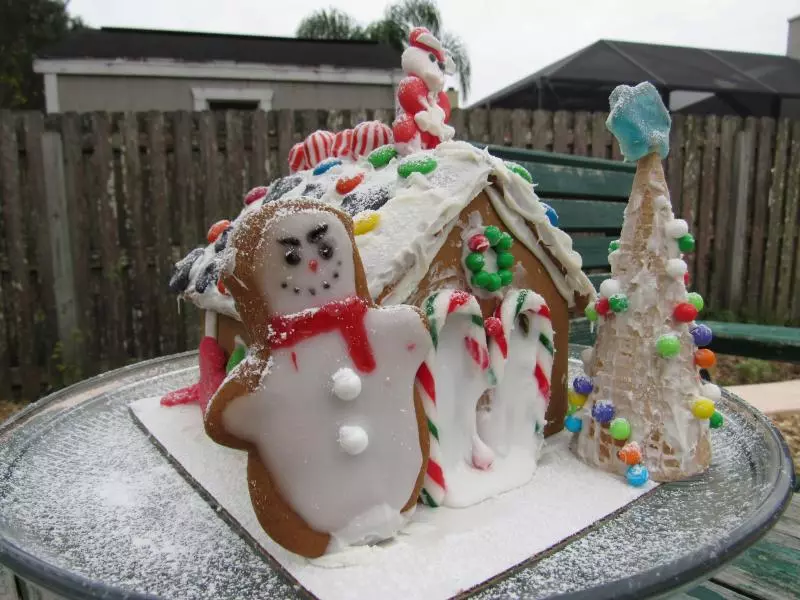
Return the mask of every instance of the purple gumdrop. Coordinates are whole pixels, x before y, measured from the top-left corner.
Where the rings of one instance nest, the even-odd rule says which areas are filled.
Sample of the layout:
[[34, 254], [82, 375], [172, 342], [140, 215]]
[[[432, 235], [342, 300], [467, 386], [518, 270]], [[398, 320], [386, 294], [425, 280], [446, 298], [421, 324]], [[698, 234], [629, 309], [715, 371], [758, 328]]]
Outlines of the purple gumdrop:
[[573, 381], [573, 388], [576, 393], [584, 395], [588, 395], [592, 392], [593, 388], [592, 380], [585, 376], [577, 376]]
[[691, 333], [695, 344], [700, 347], [706, 346], [710, 344], [713, 337], [712, 330], [707, 326], [703, 324], [698, 324], [691, 329]]
[[606, 401], [600, 401], [595, 403], [592, 408], [592, 417], [601, 424], [605, 424], [610, 422], [614, 419], [615, 411], [613, 404], [609, 401], [605, 400]]

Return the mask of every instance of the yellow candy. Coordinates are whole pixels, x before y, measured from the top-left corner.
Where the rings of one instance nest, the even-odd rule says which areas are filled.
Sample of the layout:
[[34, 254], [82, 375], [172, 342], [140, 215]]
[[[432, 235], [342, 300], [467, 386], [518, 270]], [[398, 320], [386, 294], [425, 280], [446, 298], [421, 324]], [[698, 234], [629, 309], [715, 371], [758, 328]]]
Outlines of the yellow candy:
[[568, 390], [568, 401], [569, 405], [574, 406], [578, 408], [583, 407], [587, 400], [587, 396], [576, 392], [573, 390]]
[[374, 229], [378, 226], [380, 219], [379, 213], [370, 211], [369, 214], [359, 215], [354, 222], [354, 231], [355, 235], [362, 235]]
[[697, 398], [692, 405], [692, 412], [695, 417], [699, 419], [709, 419], [714, 414], [715, 410], [714, 402], [712, 400], [705, 398]]

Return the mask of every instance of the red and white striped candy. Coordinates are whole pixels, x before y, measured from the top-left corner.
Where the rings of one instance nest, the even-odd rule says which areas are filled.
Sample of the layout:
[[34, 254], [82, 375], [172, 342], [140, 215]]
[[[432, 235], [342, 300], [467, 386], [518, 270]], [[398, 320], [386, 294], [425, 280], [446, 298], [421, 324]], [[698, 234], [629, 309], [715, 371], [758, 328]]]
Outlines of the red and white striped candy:
[[332, 150], [335, 136], [331, 131], [318, 130], [306, 137], [303, 145], [309, 168], [312, 168], [325, 159], [332, 156]]
[[351, 155], [351, 147], [354, 133], [352, 129], [347, 129], [337, 132], [335, 135], [332, 152], [333, 152], [333, 156], [341, 158], [347, 157]]
[[393, 135], [390, 127], [379, 121], [368, 121], [358, 124], [353, 130], [353, 137], [351, 145], [351, 152], [354, 157], [364, 156], [379, 147], [388, 144], [393, 143]]
[[295, 172], [309, 168], [308, 161], [307, 163], [303, 142], [299, 142], [293, 146], [289, 152], [288, 158], [289, 168], [291, 172]]

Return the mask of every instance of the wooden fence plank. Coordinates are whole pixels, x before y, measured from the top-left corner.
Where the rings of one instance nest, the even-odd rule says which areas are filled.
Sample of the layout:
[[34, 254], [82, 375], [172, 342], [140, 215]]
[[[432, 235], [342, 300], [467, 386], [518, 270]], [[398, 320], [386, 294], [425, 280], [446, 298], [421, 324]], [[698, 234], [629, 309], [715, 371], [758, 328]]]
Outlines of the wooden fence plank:
[[759, 314], [763, 317], [771, 320], [775, 318], [775, 300], [777, 287], [778, 267], [778, 260], [784, 223], [783, 218], [784, 199], [787, 173], [787, 155], [789, 146], [790, 128], [790, 122], [786, 119], [782, 119], [779, 123], [776, 141], [775, 152], [772, 170], [772, 183], [769, 194], [769, 213], [762, 279], [762, 290]]
[[511, 125], [511, 112], [506, 109], [495, 109], [490, 112], [490, 126], [489, 139], [491, 144], [506, 145], [511, 145], [512, 136]]
[[588, 147], [590, 142], [589, 133], [589, 120], [590, 116], [588, 112], [580, 111], [575, 113], [573, 131], [573, 154], [581, 156], [588, 156]]
[[571, 127], [572, 113], [562, 110], [555, 113], [553, 119], [553, 151], [561, 153], [570, 153], [570, 149], [572, 142], [572, 134]]
[[282, 109], [278, 111], [277, 122], [278, 146], [278, 157], [279, 173], [281, 177], [289, 174], [288, 159], [289, 152], [295, 142], [294, 135], [294, 113], [290, 110], [286, 109]]
[[747, 223], [748, 219], [748, 207], [753, 195], [754, 177], [756, 129], [756, 120], [749, 117], [746, 121], [744, 130], [737, 134], [733, 166], [734, 180], [732, 186], [732, 198], [731, 213], [728, 223], [729, 228], [725, 235], [730, 238], [727, 285], [720, 284], [727, 289], [724, 307], [738, 312], [742, 304], [746, 277], [746, 259], [748, 248]]
[[111, 125], [108, 113], [99, 112], [92, 114], [92, 121], [95, 144], [92, 160], [92, 168], [94, 173], [93, 206], [98, 210], [97, 221], [100, 226], [98, 230], [102, 270], [102, 304], [105, 321], [102, 326], [102, 338], [104, 342], [103, 355], [109, 359], [109, 366], [124, 364], [126, 355], [126, 338], [124, 312], [123, 283], [123, 274], [119, 244], [119, 228], [117, 199], [115, 195], [113, 158], [111, 143]]
[[[511, 114], [511, 146], [518, 148], [527, 148], [531, 146], [532, 137], [531, 126], [532, 112], [520, 109], [514, 109]], [[455, 139], [459, 139], [457, 135]]]
[[7, 321], [13, 326], [17, 358], [20, 370], [23, 398], [30, 401], [37, 399], [40, 391], [40, 375], [37, 368], [34, 344], [31, 285], [28, 260], [25, 245], [19, 170], [17, 140], [13, 114], [8, 111], [0, 111], [0, 173], [5, 231], [7, 257], [9, 262], [10, 280], [5, 292], [7, 305], [13, 308]]
[[220, 195], [220, 188], [218, 160], [218, 152], [216, 134], [216, 122], [214, 113], [209, 111], [202, 114], [200, 120], [200, 154], [203, 177], [202, 188], [205, 224], [206, 228], [220, 219], [227, 218]]
[[684, 170], [685, 118], [684, 114], [676, 114], [672, 116], [672, 124], [670, 132], [670, 149], [668, 157], [666, 161], [666, 174], [667, 180], [673, 212], [677, 215], [681, 214], [682, 198], [682, 190]]
[[155, 356], [157, 352], [156, 341], [156, 311], [151, 309], [155, 304], [154, 288], [147, 269], [148, 261], [147, 242], [150, 234], [144, 207], [143, 178], [139, 141], [139, 121], [136, 114], [126, 112], [120, 124], [120, 133], [122, 140], [120, 162], [123, 175], [123, 196], [120, 200], [124, 206], [127, 219], [126, 239], [130, 241], [131, 246], [129, 252], [132, 285], [131, 292], [132, 329], [135, 345], [135, 354], [139, 359]]
[[462, 109], [454, 108], [451, 113], [451, 117], [449, 123], [455, 130], [454, 139], [466, 140], [470, 138], [466, 127], [466, 112]]
[[469, 133], [469, 140], [481, 144], [489, 144], [489, 115], [488, 110], [477, 108], [469, 111], [468, 129]]
[[708, 296], [710, 285], [709, 279], [712, 247], [714, 235], [714, 218], [717, 207], [717, 189], [718, 167], [717, 148], [719, 144], [719, 120], [717, 116], [711, 115], [705, 119], [701, 181], [701, 194], [698, 200], [697, 210], [696, 251], [694, 284], [697, 291], [704, 297]]
[[[173, 188], [173, 199], [181, 217], [176, 224], [176, 229], [179, 233], [180, 248], [179, 253], [182, 257], [192, 248], [201, 243], [202, 235], [197, 230], [198, 217], [196, 212], [195, 189], [192, 173], [193, 161], [192, 138], [192, 115], [184, 110], [169, 115], [172, 122], [174, 167]], [[195, 344], [198, 336], [196, 314], [187, 306], [185, 311], [183, 305], [178, 320], [181, 325], [178, 331], [177, 346], [179, 350], [185, 349], [188, 340]]]
[[771, 168], [774, 157], [773, 144], [775, 133], [775, 121], [767, 118], [762, 118], [759, 123], [759, 131], [756, 164], [756, 177], [753, 201], [753, 212], [750, 231], [750, 247], [749, 256], [746, 312], [750, 317], [758, 314], [760, 304], [762, 285], [763, 262], [769, 200], [770, 196]]
[[[44, 121], [42, 113], [31, 111], [25, 114], [23, 125], [26, 149], [28, 182], [30, 190], [29, 201], [33, 212], [35, 225], [31, 233], [35, 236], [36, 244], [35, 260], [41, 306], [37, 307], [38, 314], [34, 320], [37, 331], [38, 351], [42, 352], [47, 374], [47, 381], [56, 381], [58, 377], [52, 358], [58, 340], [57, 317], [51, 237], [48, 227], [42, 226], [48, 219], [47, 199], [46, 192], [47, 179], [45, 175], [43, 149]], [[63, 186], [63, 176], [60, 181]]]
[[86, 180], [84, 176], [82, 144], [82, 124], [80, 116], [75, 113], [66, 113], [62, 119], [62, 140], [64, 151], [65, 178], [69, 225], [72, 231], [80, 234], [71, 236], [74, 284], [77, 291], [76, 302], [78, 328], [74, 333], [78, 349], [76, 354], [77, 362], [75, 368], [84, 377], [94, 373], [98, 364], [98, 346], [95, 341], [94, 319], [91, 308], [90, 285], [90, 257], [89, 236], [84, 233], [89, 231], [88, 212], [88, 205], [85, 192]]
[[[682, 190], [681, 217], [688, 222], [690, 231], [696, 233], [696, 216], [701, 176], [701, 153], [703, 137], [702, 117], [688, 116], [686, 124], [686, 147], [684, 159], [684, 173]], [[687, 263], [692, 279], [695, 279], [695, 260], [696, 254], [685, 255], [684, 259]]]
[[146, 123], [148, 135], [148, 153], [150, 177], [150, 196], [152, 200], [155, 240], [155, 277], [152, 284], [156, 289], [155, 294], [158, 302], [149, 308], [158, 313], [158, 328], [159, 350], [161, 354], [171, 354], [177, 351], [177, 315], [175, 301], [167, 286], [175, 259], [172, 253], [171, 230], [170, 225], [172, 215], [179, 219], [182, 215], [175, 215], [176, 210], [174, 206], [171, 214], [167, 192], [165, 143], [164, 134], [165, 123], [163, 113], [152, 112], [147, 114]]
[[593, 112], [591, 119], [591, 156], [597, 158], [607, 158], [610, 154], [609, 147], [611, 135], [606, 128], [605, 122], [607, 115], [603, 112]]
[[553, 116], [551, 112], [542, 110], [535, 110], [533, 114], [533, 149], [540, 150], [552, 150], [553, 136]]
[[256, 111], [253, 117], [251, 133], [252, 139], [252, 163], [251, 163], [249, 188], [265, 185], [271, 181], [270, 162], [270, 155], [268, 135], [268, 128], [267, 113], [263, 111]]
[[795, 121], [792, 126], [791, 132], [790, 155], [786, 187], [783, 226], [777, 278], [777, 296], [775, 317], [779, 323], [783, 323], [791, 319], [791, 297], [792, 281], [795, 264], [799, 259], [795, 241], [798, 234], [800, 214], [800, 121]]
[[227, 191], [226, 214], [225, 218], [232, 219], [238, 214], [243, 205], [243, 198], [247, 191], [247, 181], [244, 151], [244, 135], [242, 125], [242, 113], [229, 111], [225, 114], [226, 132], [226, 172], [223, 180]]

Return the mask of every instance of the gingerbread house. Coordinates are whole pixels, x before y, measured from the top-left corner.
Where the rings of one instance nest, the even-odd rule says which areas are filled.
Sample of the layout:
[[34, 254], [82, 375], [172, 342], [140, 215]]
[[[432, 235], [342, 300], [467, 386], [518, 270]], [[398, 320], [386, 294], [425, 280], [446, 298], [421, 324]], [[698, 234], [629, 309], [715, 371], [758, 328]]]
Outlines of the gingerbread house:
[[[196, 248], [177, 264], [170, 284], [173, 291], [204, 310], [205, 352], [201, 343], [201, 384], [165, 398], [165, 404], [195, 400], [204, 405], [224, 375], [225, 361], [231, 369], [249, 344], [233, 299], [220, 282], [227, 241], [242, 217], [266, 204], [312, 197], [352, 216], [357, 248], [365, 269], [370, 294], [378, 305], [413, 304], [426, 313], [435, 348], [418, 375], [431, 433], [431, 458], [421, 499], [431, 505], [465, 506], [525, 482], [531, 478], [543, 436], [561, 430], [567, 407], [568, 322], [571, 315], [581, 311], [596, 297], [593, 286], [581, 269], [581, 257], [572, 247], [572, 238], [555, 226], [551, 209], [538, 200], [530, 173], [517, 164], [505, 162], [466, 142], [451, 140], [453, 130], [446, 125], [450, 107], [439, 105], [437, 81], [425, 76], [422, 82], [400, 83], [400, 93], [411, 88], [422, 95], [417, 104], [401, 101], [403, 109], [393, 129], [372, 121], [342, 133], [316, 132], [294, 148], [289, 158], [292, 173], [247, 194], [240, 216], [211, 227], [208, 246]], [[438, 41], [419, 34], [409, 49], [432, 48]], [[413, 69], [414, 60], [404, 58], [404, 69]], [[315, 293], [297, 288], [296, 293]]]

